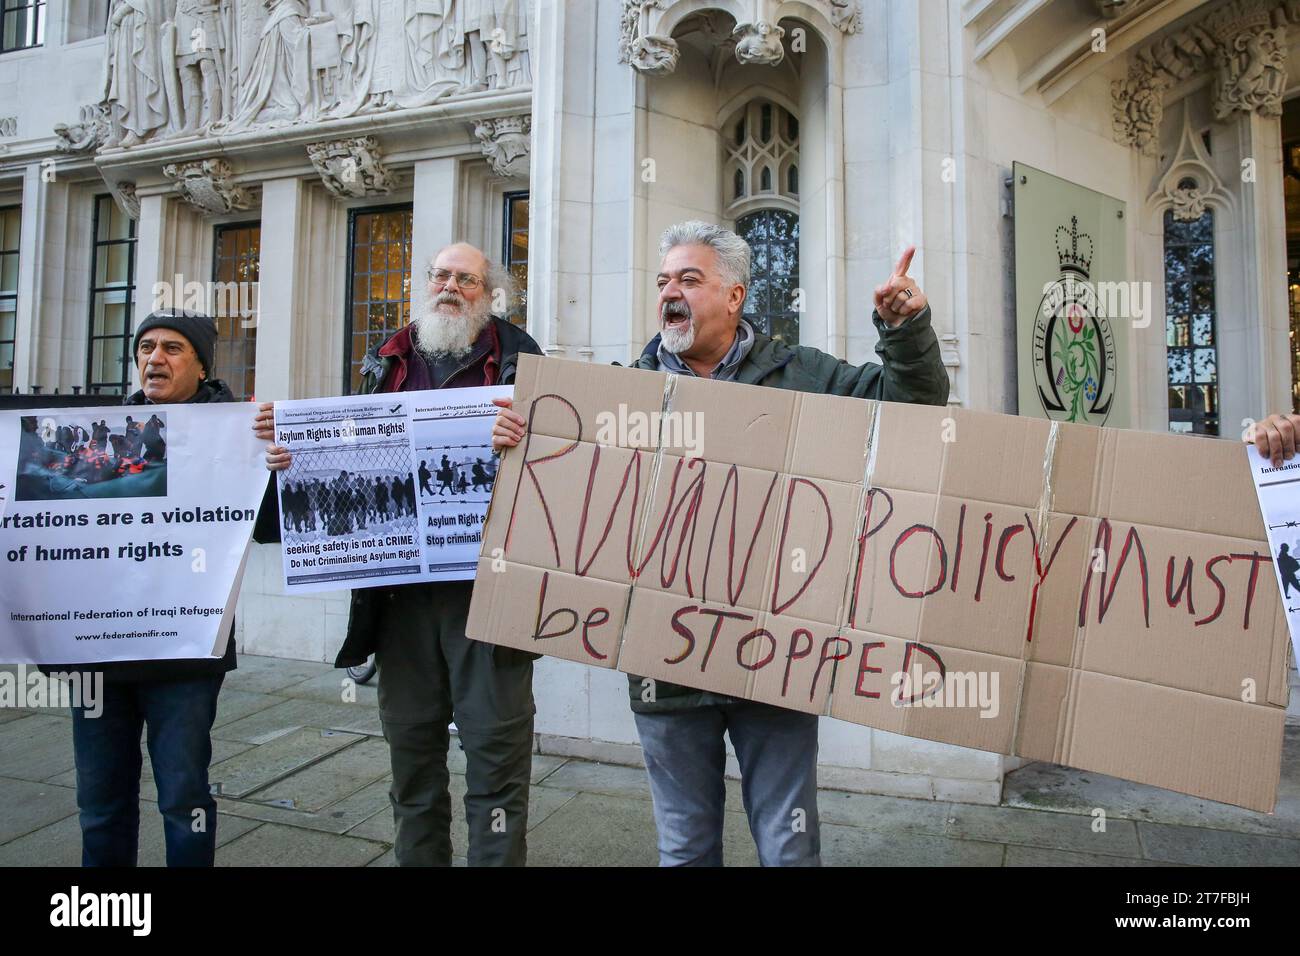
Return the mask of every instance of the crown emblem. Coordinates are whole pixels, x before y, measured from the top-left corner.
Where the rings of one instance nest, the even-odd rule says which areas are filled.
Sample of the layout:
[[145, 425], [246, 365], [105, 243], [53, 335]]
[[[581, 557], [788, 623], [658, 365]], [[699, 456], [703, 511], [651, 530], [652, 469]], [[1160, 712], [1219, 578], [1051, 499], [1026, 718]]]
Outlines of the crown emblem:
[[1072, 216], [1069, 230], [1062, 226], [1057, 227], [1055, 239], [1057, 252], [1062, 271], [1078, 272], [1086, 277], [1089, 273], [1094, 250], [1092, 239], [1088, 234], [1078, 232], [1078, 216]]

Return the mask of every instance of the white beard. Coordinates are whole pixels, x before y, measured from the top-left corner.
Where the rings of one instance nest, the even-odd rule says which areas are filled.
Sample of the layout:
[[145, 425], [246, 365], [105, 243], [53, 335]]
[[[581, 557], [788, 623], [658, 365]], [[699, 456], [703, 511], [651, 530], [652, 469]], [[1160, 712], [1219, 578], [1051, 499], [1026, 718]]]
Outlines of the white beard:
[[485, 299], [472, 311], [449, 303], [431, 302], [416, 318], [416, 343], [421, 352], [431, 359], [444, 356], [460, 358], [468, 354], [491, 318], [490, 303]]
[[678, 355], [690, 349], [694, 345], [696, 330], [693, 315], [687, 317], [687, 325], [685, 329], [670, 329], [664, 326], [666, 317], [661, 311], [660, 319], [661, 325], [660, 341], [664, 349], [670, 353]]
[[674, 330], [664, 329], [661, 333], [661, 343], [667, 352], [679, 354], [689, 350], [693, 345], [695, 340], [695, 329], [693, 321], [683, 330]]

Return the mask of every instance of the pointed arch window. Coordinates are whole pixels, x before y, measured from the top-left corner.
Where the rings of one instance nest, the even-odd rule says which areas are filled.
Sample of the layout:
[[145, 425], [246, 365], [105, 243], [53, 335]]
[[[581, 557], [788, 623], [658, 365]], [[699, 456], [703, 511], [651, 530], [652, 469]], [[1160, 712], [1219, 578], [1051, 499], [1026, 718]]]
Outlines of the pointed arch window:
[[799, 123], [797, 117], [780, 105], [757, 97], [744, 106], [721, 128], [733, 132], [731, 137], [724, 136], [724, 205], [728, 218], [735, 219], [760, 207], [776, 207], [798, 214]]
[[1216, 435], [1220, 434], [1217, 353], [1217, 319], [1215, 277], [1214, 212], [1205, 207], [1195, 219], [1186, 211], [1166, 210], [1164, 217], [1164, 238], [1169, 430], [1182, 433]]

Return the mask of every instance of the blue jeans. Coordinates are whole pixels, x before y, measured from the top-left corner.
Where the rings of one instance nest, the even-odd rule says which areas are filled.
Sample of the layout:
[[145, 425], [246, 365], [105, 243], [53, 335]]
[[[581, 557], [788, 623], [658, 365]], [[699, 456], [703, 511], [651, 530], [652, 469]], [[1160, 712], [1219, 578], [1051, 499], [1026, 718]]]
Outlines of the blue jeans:
[[820, 866], [820, 841], [816, 785], [818, 717], [754, 702], [739, 701], [727, 704], [709, 704], [685, 710], [634, 714], [649, 774], [661, 866], [721, 866], [723, 862], [724, 784], [725, 757], [724, 730], [729, 734], [740, 766], [743, 802], [762, 866]]
[[81, 708], [72, 708], [78, 803], [83, 840], [82, 866], [136, 866], [139, 823], [139, 789], [142, 764], [140, 745], [142, 728], [147, 726], [147, 740], [164, 826], [167, 866], [213, 866], [216, 831], [216, 803], [209, 791], [208, 768], [211, 757], [211, 730], [224, 675], [197, 679], [144, 682], [104, 682], [102, 715], [87, 718]]

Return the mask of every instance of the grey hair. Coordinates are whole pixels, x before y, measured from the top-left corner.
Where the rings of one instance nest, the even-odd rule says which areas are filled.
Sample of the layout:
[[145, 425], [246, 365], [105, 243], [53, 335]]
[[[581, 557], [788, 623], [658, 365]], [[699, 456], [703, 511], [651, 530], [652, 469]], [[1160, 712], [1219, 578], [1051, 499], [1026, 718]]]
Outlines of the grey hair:
[[508, 270], [492, 260], [485, 257], [487, 263], [486, 272], [486, 291], [493, 297], [498, 289], [502, 290], [509, 310], [517, 296], [518, 286], [515, 276]]
[[660, 239], [659, 252], [661, 261], [673, 247], [696, 244], [708, 246], [715, 251], [723, 277], [731, 285], [738, 284], [748, 288], [751, 278], [751, 251], [748, 243], [737, 234], [720, 226], [697, 220], [690, 220], [674, 224], [664, 231]]

